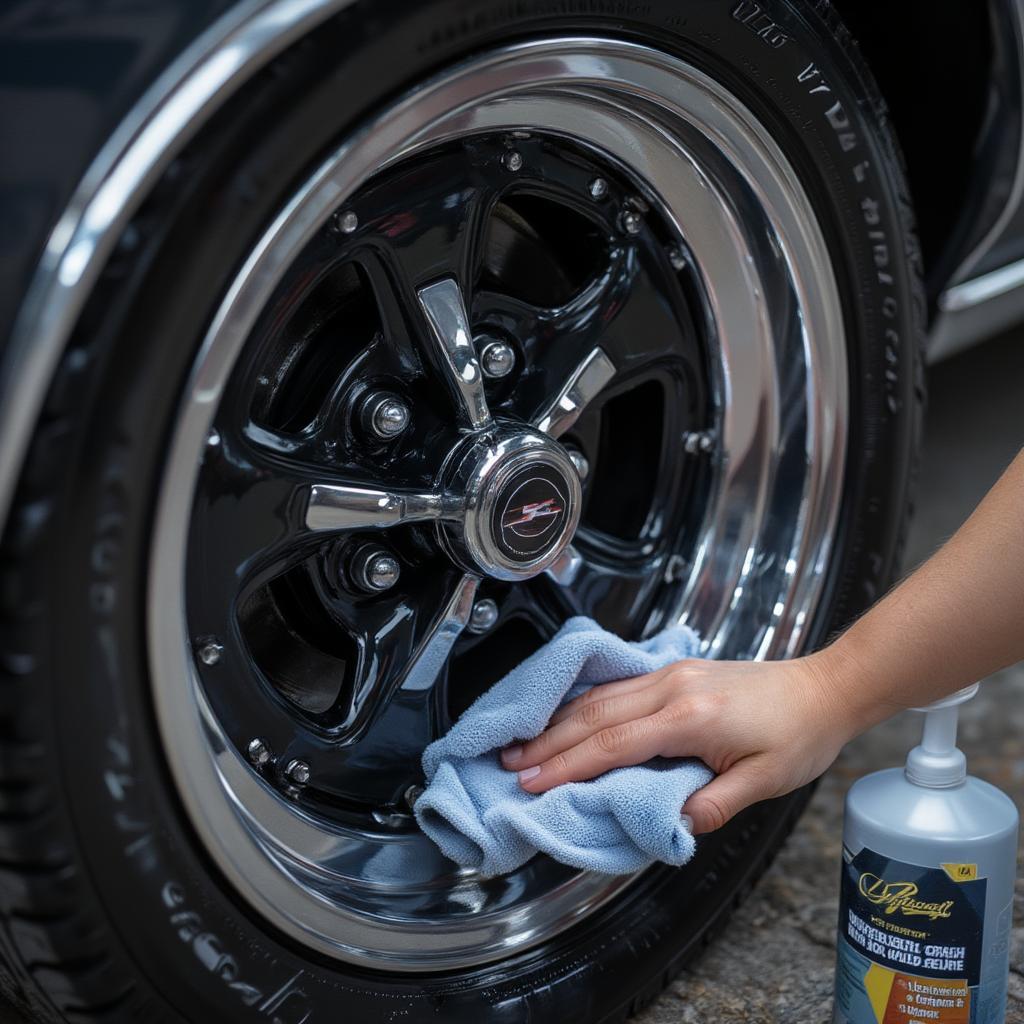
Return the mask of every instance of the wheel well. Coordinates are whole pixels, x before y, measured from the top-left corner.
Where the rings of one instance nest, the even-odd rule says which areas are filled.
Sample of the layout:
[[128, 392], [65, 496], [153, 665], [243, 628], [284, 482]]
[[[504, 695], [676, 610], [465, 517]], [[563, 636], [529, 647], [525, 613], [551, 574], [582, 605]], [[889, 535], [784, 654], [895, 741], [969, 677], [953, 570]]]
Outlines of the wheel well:
[[933, 0], [903, 0], [897, 3], [864, 3], [860, 0], [831, 0], [857, 42], [880, 87], [905, 158], [910, 189], [916, 212], [928, 283], [941, 287], [944, 282], [935, 282], [936, 269], [947, 266], [956, 245], [960, 216], [971, 206], [970, 197], [979, 187], [987, 190], [988, 180], [980, 181], [975, 165], [975, 146], [985, 123], [994, 64], [993, 3], [1000, 1], [952, 0], [937, 5]]

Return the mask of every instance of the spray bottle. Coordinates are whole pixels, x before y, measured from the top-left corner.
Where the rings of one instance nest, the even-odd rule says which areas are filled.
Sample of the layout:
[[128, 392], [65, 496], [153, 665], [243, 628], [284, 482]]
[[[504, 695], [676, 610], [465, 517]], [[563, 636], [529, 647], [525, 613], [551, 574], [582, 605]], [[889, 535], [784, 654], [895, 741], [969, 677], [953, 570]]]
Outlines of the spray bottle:
[[1019, 814], [1012, 800], [992, 785], [967, 775], [965, 755], [956, 747], [957, 708], [976, 694], [977, 684], [925, 708], [922, 742], [909, 753], [905, 767], [878, 771], [853, 784], [846, 801], [836, 978], [835, 1024], [1003, 1024], [1005, 1012]]

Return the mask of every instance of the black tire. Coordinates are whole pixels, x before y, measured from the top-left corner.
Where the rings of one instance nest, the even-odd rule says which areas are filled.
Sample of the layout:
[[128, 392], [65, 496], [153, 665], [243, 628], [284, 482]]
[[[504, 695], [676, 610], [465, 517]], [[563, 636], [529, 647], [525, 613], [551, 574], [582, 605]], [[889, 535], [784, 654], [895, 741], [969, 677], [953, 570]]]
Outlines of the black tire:
[[567, 30], [636, 39], [673, 51], [721, 80], [759, 114], [797, 168], [817, 210], [839, 281], [850, 344], [851, 432], [837, 552], [811, 643], [819, 644], [881, 594], [893, 579], [907, 519], [922, 410], [920, 263], [900, 160], [877, 89], [847, 33], [827, 4], [766, 0], [753, 3], [521, 4], [361, 0], [294, 45], [224, 107], [170, 167], [138, 213], [85, 309], [50, 389], [3, 540], [0, 603], [0, 941], [6, 963], [0, 982], [8, 997], [39, 1020], [104, 1021], [388, 1020], [619, 1021], [652, 1000], [685, 961], [701, 950], [762, 872], [806, 803], [807, 791], [757, 806], [702, 842], [688, 868], [651, 870], [622, 896], [552, 942], [505, 962], [464, 972], [414, 976], [370, 972], [318, 957], [276, 934], [238, 899], [211, 865], [188, 824], [161, 754], [145, 673], [143, 613], [147, 542], [161, 459], [183, 380], [207, 321], [234, 269], [295, 181], [357, 118], [435, 69], [489, 45]]

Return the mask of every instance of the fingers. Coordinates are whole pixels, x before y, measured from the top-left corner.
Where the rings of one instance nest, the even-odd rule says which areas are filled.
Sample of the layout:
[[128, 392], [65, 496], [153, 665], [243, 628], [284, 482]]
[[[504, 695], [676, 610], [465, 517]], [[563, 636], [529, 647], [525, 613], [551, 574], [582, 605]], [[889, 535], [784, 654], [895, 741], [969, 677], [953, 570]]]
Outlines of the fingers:
[[550, 720], [549, 727], [559, 723], [588, 704], [631, 693], [647, 688], [660, 681], [662, 672], [654, 672], [645, 675], [599, 685], [592, 688], [558, 709]]
[[597, 731], [583, 741], [560, 752], [540, 763], [519, 771], [519, 784], [528, 792], [539, 793], [566, 782], [587, 780], [614, 768], [643, 763], [656, 755], [663, 741], [659, 729], [662, 721], [653, 715], [629, 720]]
[[581, 701], [574, 710], [533, 740], [507, 748], [500, 753], [505, 768], [520, 770], [537, 765], [582, 742], [600, 731], [650, 715], [661, 709], [663, 702], [657, 690], [648, 687], [597, 700]]
[[721, 827], [733, 817], [748, 806], [771, 795], [767, 792], [763, 767], [759, 766], [754, 758], [737, 764], [698, 791], [686, 801], [683, 811], [692, 821], [692, 834], [699, 834], [713, 831]]

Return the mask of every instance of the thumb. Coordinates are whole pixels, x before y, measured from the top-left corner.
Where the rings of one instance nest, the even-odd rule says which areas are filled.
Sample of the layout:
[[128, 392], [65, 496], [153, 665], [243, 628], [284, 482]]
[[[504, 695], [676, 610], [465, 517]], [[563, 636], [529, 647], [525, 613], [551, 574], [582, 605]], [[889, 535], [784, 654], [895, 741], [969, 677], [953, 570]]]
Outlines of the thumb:
[[721, 827], [742, 810], [767, 796], [763, 772], [747, 762], [741, 762], [713, 780], [706, 786], [696, 792], [686, 802], [682, 811], [692, 819], [692, 833], [696, 835], [713, 831]]

